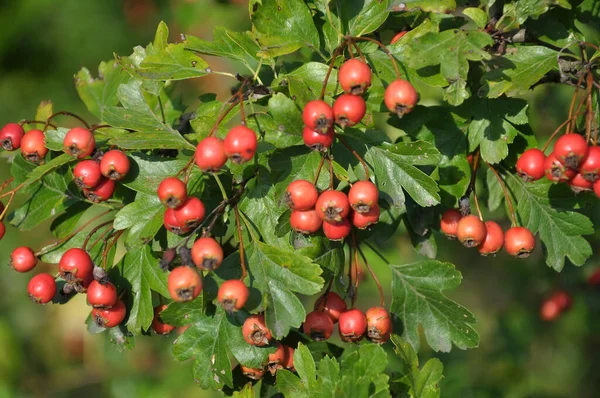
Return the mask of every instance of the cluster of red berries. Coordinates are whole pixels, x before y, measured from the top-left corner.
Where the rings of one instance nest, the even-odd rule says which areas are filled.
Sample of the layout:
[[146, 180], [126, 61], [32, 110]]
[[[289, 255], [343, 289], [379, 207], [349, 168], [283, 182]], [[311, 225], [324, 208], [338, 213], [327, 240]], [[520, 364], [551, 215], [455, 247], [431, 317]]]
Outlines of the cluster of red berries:
[[367, 310], [366, 314], [356, 308], [348, 309], [344, 300], [336, 292], [329, 292], [317, 300], [314, 307], [314, 311], [308, 314], [303, 325], [303, 329], [304, 333], [316, 341], [323, 341], [329, 339], [334, 330], [334, 324], [338, 322], [338, 329], [340, 337], [344, 342], [356, 343], [365, 337], [370, 341], [378, 344], [382, 344], [389, 340], [392, 330], [392, 322], [387, 311], [382, 307], [373, 307]]
[[594, 190], [595, 194], [600, 198], [600, 146], [589, 146], [583, 136], [573, 133], [569, 133], [560, 137], [556, 142], [552, 153], [546, 157], [542, 151], [536, 148], [528, 149], [520, 156], [516, 164], [517, 173], [526, 181], [533, 181], [541, 179], [544, 175], [550, 180], [556, 182], [566, 182], [575, 193]]
[[175, 177], [168, 177], [160, 183], [157, 191], [159, 199], [167, 208], [164, 215], [164, 226], [169, 231], [178, 234], [185, 234], [196, 228], [203, 220], [206, 212], [205, 207], [202, 201], [196, 197], [188, 196], [186, 183]]
[[563, 290], [559, 290], [554, 292], [551, 296], [544, 300], [540, 309], [540, 315], [543, 320], [548, 321], [552, 321], [556, 319], [563, 313], [567, 311], [571, 308], [572, 304], [572, 299], [570, 294]]
[[256, 152], [257, 146], [257, 135], [253, 130], [243, 125], [239, 125], [230, 129], [224, 140], [214, 136], [210, 136], [200, 141], [196, 148], [195, 155], [196, 164], [203, 172], [218, 172], [225, 164], [228, 158], [235, 164], [242, 164], [252, 159]]
[[306, 234], [314, 234], [322, 227], [324, 233], [327, 238], [334, 241], [342, 240], [349, 235], [353, 226], [360, 229], [364, 229], [378, 222], [380, 214], [380, 208], [378, 204], [379, 192], [375, 184], [369, 181], [359, 181], [353, 184], [347, 196], [344, 192], [333, 190], [326, 190], [319, 195], [317, 189], [311, 182], [304, 180], [295, 180], [287, 187], [285, 199], [292, 211], [290, 218], [290, 225], [295, 231]]
[[507, 252], [512, 256], [519, 258], [525, 258], [529, 256], [536, 246], [535, 237], [531, 231], [524, 227], [516, 226], [509, 228], [505, 233], [497, 222], [491, 221], [484, 222], [478, 217], [474, 215], [463, 216], [459, 210], [454, 209], [450, 209], [445, 211], [441, 218], [440, 229], [445, 235], [451, 239], [457, 239], [466, 247], [476, 247], [483, 256], [496, 254], [504, 246]]
[[21, 125], [16, 123], [9, 123], [0, 130], [0, 143], [5, 150], [10, 151], [21, 149], [22, 156], [27, 160], [33, 163], [38, 164], [42, 163], [49, 150], [45, 147], [45, 141], [44, 133], [40, 130], [35, 129], [31, 130], [26, 133]]

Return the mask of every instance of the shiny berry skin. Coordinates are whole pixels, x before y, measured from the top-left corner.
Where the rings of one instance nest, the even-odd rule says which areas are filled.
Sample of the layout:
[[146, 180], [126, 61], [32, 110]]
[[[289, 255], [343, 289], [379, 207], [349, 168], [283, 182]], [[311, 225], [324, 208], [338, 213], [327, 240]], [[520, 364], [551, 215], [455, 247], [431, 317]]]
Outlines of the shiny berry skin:
[[18, 272], [25, 273], [23, 272], [28, 272], [33, 269], [36, 265], [38, 260], [31, 248], [24, 246], [16, 248], [12, 251], [11, 256], [10, 266]]
[[600, 178], [600, 146], [590, 146], [589, 149], [588, 154], [584, 161], [580, 164], [579, 169], [579, 173], [581, 173], [585, 179], [591, 182], [594, 182]]
[[485, 221], [486, 232], [486, 236], [482, 244], [478, 248], [479, 253], [484, 256], [496, 254], [503, 247], [504, 241], [504, 232], [500, 226], [500, 225], [493, 221]]
[[167, 335], [171, 333], [176, 327], [165, 323], [164, 324], [159, 314], [169, 306], [163, 304], [158, 306], [154, 308], [154, 317], [151, 326], [155, 333], [162, 335]]
[[103, 177], [99, 163], [93, 160], [82, 160], [74, 167], [73, 172], [74, 180], [77, 186], [81, 189], [85, 188], [90, 189], [98, 186]]
[[21, 140], [20, 147], [23, 157], [30, 162], [38, 164], [42, 162], [49, 150], [45, 146], [45, 136], [43, 132], [39, 130], [31, 130], [23, 136]]
[[46, 273], [42, 273], [34, 276], [29, 280], [27, 291], [28, 289], [29, 298], [33, 301], [40, 304], [45, 304], [51, 301], [56, 293], [56, 283], [54, 277], [51, 275]]
[[159, 185], [157, 192], [160, 200], [166, 207], [174, 209], [182, 205], [188, 198], [187, 193], [187, 187], [185, 183], [179, 179], [175, 177], [168, 177], [162, 181]]
[[286, 352], [284, 346], [278, 342], [277, 344], [277, 348], [275, 352], [268, 355], [267, 365], [266, 367], [269, 372], [274, 376], [278, 370], [283, 368], [286, 361]]
[[319, 216], [322, 220], [331, 222], [340, 221], [348, 215], [350, 210], [350, 204], [347, 196], [344, 192], [333, 190], [329, 190], [321, 193], [316, 203], [315, 208]]
[[392, 322], [388, 312], [382, 307], [372, 307], [366, 311], [367, 327], [367, 339], [373, 343], [382, 344], [388, 341], [391, 335], [392, 329]]
[[591, 191], [593, 188], [593, 183], [584, 178], [583, 174], [577, 173], [572, 179], [567, 182], [573, 192], [578, 193], [586, 191]]
[[257, 146], [257, 137], [255, 132], [250, 128], [243, 126], [236, 126], [229, 131], [224, 141], [224, 150], [227, 157], [235, 164], [242, 164], [252, 159], [256, 152]]
[[101, 171], [104, 176], [112, 180], [121, 180], [126, 177], [130, 169], [130, 160], [126, 154], [119, 150], [110, 150], [103, 155], [100, 165]]
[[371, 181], [365, 180], [367, 181], [359, 181], [353, 184], [348, 193], [348, 200], [351, 206], [356, 212], [363, 213], [368, 213], [372, 206], [377, 205], [379, 198], [379, 192], [376, 186]]
[[93, 152], [95, 148], [95, 139], [93, 134], [91, 131], [84, 128], [77, 127], [68, 131], [63, 142], [65, 152], [71, 156], [81, 159], [90, 156]]
[[118, 298], [114, 305], [110, 308], [103, 308], [105, 309], [96, 308], [92, 309], [92, 318], [96, 324], [100, 327], [108, 328], [112, 328], [118, 326], [125, 318], [127, 310], [125, 304]]
[[524, 227], [512, 227], [505, 232], [505, 249], [510, 255], [519, 258], [525, 258], [529, 256], [536, 246], [535, 237], [531, 231]]
[[[595, 194], [599, 199], [600, 197], [600, 179], [593, 184], [593, 189]], [[0, 232], [0, 239], [2, 234]]]
[[412, 84], [404, 79], [398, 79], [394, 81], [386, 88], [384, 96], [384, 101], [389, 111], [395, 113], [400, 117], [410, 112], [417, 103], [419, 99], [419, 96]]
[[379, 220], [380, 214], [380, 208], [378, 205], [374, 205], [367, 213], [352, 212], [351, 217], [352, 225], [359, 229], [365, 229], [372, 225], [376, 224]]
[[204, 218], [205, 214], [205, 207], [202, 201], [195, 197], [190, 197], [178, 208], [174, 209], [174, 213], [176, 218], [179, 225], [182, 225], [190, 229], [192, 229], [199, 225]]
[[457, 237], [462, 244], [466, 247], [475, 247], [480, 245], [485, 239], [487, 233], [485, 224], [477, 216], [471, 215], [467, 215], [458, 221]]
[[570, 133], [562, 136], [557, 140], [554, 146], [553, 152], [559, 161], [566, 166], [576, 171], [580, 165], [588, 154], [589, 148], [584, 137], [578, 134]]
[[265, 371], [264, 369], [245, 367], [247, 366], [240, 365], [240, 369], [241, 369], [243, 375], [253, 380], [260, 380], [264, 377]]
[[295, 349], [289, 346], [284, 345], [285, 355], [285, 359], [284, 368], [289, 369], [293, 371], [295, 371], [294, 364], [294, 357]]
[[550, 299], [546, 299], [542, 304], [540, 311], [540, 317], [545, 321], [552, 321], [557, 319], [561, 315], [561, 310], [558, 303], [554, 300]]
[[118, 298], [117, 290], [114, 284], [110, 282], [101, 283], [95, 280], [93, 280], [88, 287], [87, 292], [87, 301], [89, 305], [95, 308], [111, 308], [116, 302]]
[[1, 220], [0, 222], [0, 241], [4, 236], [6, 231], [4, 223]]
[[93, 271], [94, 265], [90, 256], [87, 252], [79, 248], [71, 248], [64, 253], [59, 261], [58, 268], [61, 276], [68, 282], [72, 282], [81, 283], [85, 288], [93, 281]]
[[334, 328], [334, 324], [330, 316], [326, 312], [319, 310], [314, 310], [307, 315], [304, 323], [303, 324], [303, 332], [313, 340], [316, 341], [323, 341], [329, 339], [333, 332]]
[[371, 70], [367, 64], [361, 60], [356, 58], [348, 60], [342, 64], [338, 72], [338, 78], [340, 85], [345, 92], [357, 96], [362, 94], [370, 87], [372, 75]]
[[332, 126], [334, 119], [333, 109], [325, 101], [319, 100], [313, 100], [306, 104], [303, 110], [303, 114], [302, 115], [305, 126], [311, 130], [323, 134], [327, 133]]
[[167, 230], [178, 235], [184, 234], [190, 231], [188, 227], [179, 223], [175, 215], [175, 210], [171, 208], [167, 208], [165, 212], [163, 220], [163, 224]]
[[285, 200], [289, 207], [294, 210], [304, 211], [312, 209], [315, 205], [319, 196], [316, 187], [310, 182], [306, 180], [295, 180], [288, 185], [285, 195]]
[[394, 44], [397, 42], [409, 32], [407, 31], [402, 31], [398, 33], [392, 38], [390, 44]]
[[218, 293], [218, 302], [227, 312], [234, 312], [244, 308], [249, 296], [249, 291], [246, 285], [242, 281], [235, 279], [225, 281], [219, 288]]
[[20, 148], [21, 140], [24, 135], [24, 130], [20, 124], [14, 123], [7, 123], [0, 131], [0, 144], [2, 148], [8, 151], [12, 151]]
[[347, 217], [341, 220], [343, 221], [330, 223], [331, 222], [323, 222], [323, 230], [324, 234], [329, 240], [334, 241], [340, 241], [347, 237], [350, 233], [352, 229], [352, 225]]
[[227, 156], [225, 153], [224, 144], [222, 140], [216, 137], [208, 137], [204, 139], [197, 145], [195, 153], [195, 161], [197, 166], [204, 172], [217, 172], [224, 166], [227, 160]]
[[301, 211], [295, 210], [291, 212], [290, 220], [290, 224], [291, 228], [297, 232], [305, 234], [313, 234], [317, 232], [321, 227], [323, 223], [316, 210], [311, 210]]
[[315, 302], [314, 309], [326, 313], [331, 319], [333, 323], [337, 323], [341, 314], [346, 311], [347, 307], [343, 299], [336, 293], [330, 291], [326, 295], [322, 296]]
[[256, 315], [252, 315], [247, 318], [243, 324], [242, 329], [243, 338], [248, 344], [256, 346], [266, 346], [272, 338], [271, 331], [267, 327], [265, 322], [264, 315], [260, 314]]
[[214, 238], [208, 237], [202, 237], [195, 241], [192, 247], [191, 252], [193, 262], [199, 269], [204, 270], [212, 271], [218, 268], [222, 263], [224, 255], [223, 250], [219, 243]]
[[367, 319], [364, 313], [357, 309], [351, 309], [341, 314], [339, 321], [339, 330], [340, 338], [345, 342], [358, 342], [364, 337], [367, 331]]
[[527, 182], [535, 181], [540, 179], [545, 175], [544, 166], [544, 162], [546, 157], [542, 151], [536, 148], [532, 148], [525, 151], [517, 160], [516, 167], [517, 172], [522, 179]]
[[303, 140], [306, 146], [313, 150], [322, 152], [326, 152], [328, 148], [332, 145], [335, 139], [335, 133], [332, 127], [325, 133], [320, 133], [315, 131], [308, 127], [303, 128]]
[[357, 95], [347, 94], [343, 94], [336, 99], [333, 105], [333, 110], [335, 122], [343, 128], [353, 126], [359, 123], [363, 118], [366, 112], [366, 103], [364, 99]]
[[463, 217], [459, 210], [455, 209], [448, 209], [443, 213], [442, 218], [440, 224], [440, 228], [441, 232], [445, 234], [448, 238], [453, 239], [457, 239], [458, 227], [458, 223]]
[[114, 193], [116, 186], [115, 181], [111, 180], [107, 178], [103, 177], [97, 186], [90, 189], [86, 188], [83, 189], [83, 193], [86, 198], [91, 202], [98, 203], [106, 201], [110, 199]]
[[172, 299], [177, 302], [184, 302], [194, 300], [200, 293], [203, 286], [202, 280], [199, 274], [194, 268], [186, 266], [180, 266], [173, 269], [168, 276], [168, 288]]
[[574, 177], [576, 173], [576, 171], [566, 167], [559, 161], [554, 153], [552, 153], [545, 158], [544, 166], [545, 176], [550, 180], [556, 182], [562, 182], [567, 181]]

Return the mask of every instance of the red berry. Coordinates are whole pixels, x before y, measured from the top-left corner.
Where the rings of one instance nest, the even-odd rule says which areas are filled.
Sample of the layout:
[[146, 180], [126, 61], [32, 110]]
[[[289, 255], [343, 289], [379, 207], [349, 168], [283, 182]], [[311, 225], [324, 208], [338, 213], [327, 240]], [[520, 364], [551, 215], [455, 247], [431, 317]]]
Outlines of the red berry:
[[394, 44], [397, 42], [409, 32], [407, 31], [402, 31], [398, 33], [392, 38], [390, 44]]
[[21, 141], [24, 134], [24, 130], [20, 124], [14, 123], [9, 123], [0, 130], [0, 144], [4, 149], [8, 151], [12, 151], [20, 148]]
[[74, 180], [77, 186], [81, 189], [88, 188], [86, 189], [91, 189], [99, 185], [99, 184], [103, 178], [100, 167], [99, 163], [93, 160], [85, 160], [78, 162], [73, 171]]
[[285, 359], [284, 368], [289, 369], [293, 371], [295, 371], [294, 364], [294, 355], [295, 349], [289, 346], [284, 345], [285, 355]]
[[579, 173], [581, 173], [585, 179], [591, 182], [594, 182], [600, 178], [600, 146], [591, 146], [589, 149], [588, 154], [584, 161], [583, 161], [579, 167]]
[[95, 280], [93, 280], [88, 287], [87, 292], [87, 301], [89, 305], [95, 308], [111, 308], [116, 302], [118, 298], [116, 286], [110, 282], [101, 283]]
[[443, 213], [442, 218], [440, 224], [440, 229], [448, 238], [453, 239], [457, 239], [458, 227], [458, 223], [463, 217], [459, 210], [455, 209], [448, 209]]
[[243, 337], [246, 342], [251, 345], [258, 346], [266, 346], [272, 338], [271, 331], [267, 327], [265, 322], [264, 315], [260, 314], [252, 315], [247, 318], [243, 324], [242, 329]]
[[191, 252], [193, 262], [199, 269], [211, 271], [216, 270], [222, 263], [224, 255], [223, 250], [219, 243], [214, 238], [208, 237], [203, 237], [197, 240], [196, 240], [192, 247]]
[[256, 152], [257, 146], [257, 137], [255, 132], [250, 128], [243, 126], [236, 126], [229, 131], [224, 141], [224, 150], [227, 157], [231, 159], [233, 163], [240, 164], [244, 163], [252, 159]]
[[246, 285], [242, 281], [235, 279], [225, 281], [220, 287], [218, 291], [218, 302], [226, 311], [231, 312], [238, 311], [244, 307], [249, 297], [249, 291]]
[[359, 213], [366, 213], [370, 211], [371, 207], [377, 205], [379, 198], [379, 192], [376, 186], [370, 181], [366, 180], [364, 181], [359, 181], [353, 184], [348, 194], [348, 200], [352, 208]]
[[535, 237], [531, 231], [524, 227], [512, 227], [505, 232], [505, 250], [511, 255], [518, 258], [527, 258], [535, 248]]
[[43, 132], [39, 130], [31, 130], [23, 136], [21, 140], [20, 147], [23, 157], [30, 162], [38, 164], [42, 162], [49, 150], [45, 146], [45, 136]]
[[325, 102], [321, 100], [312, 100], [304, 107], [302, 117], [306, 127], [311, 130], [323, 134], [327, 133], [332, 126], [334, 118], [333, 109]]
[[1, 220], [0, 223], [0, 240], [4, 237], [5, 233], [5, 226], [3, 222]]
[[300, 233], [307, 234], [312, 234], [317, 232], [321, 227], [323, 222], [319, 216], [316, 210], [311, 210], [301, 211], [295, 210], [291, 212], [290, 220], [290, 224], [293, 230]]
[[100, 163], [101, 171], [104, 176], [112, 180], [122, 180], [128, 173], [130, 169], [130, 161], [126, 154], [119, 150], [110, 150], [104, 154]]
[[334, 241], [340, 241], [347, 237], [351, 233], [352, 226], [347, 217], [341, 220], [343, 221], [330, 223], [331, 222], [323, 222], [323, 230], [324, 234], [329, 240]]
[[162, 203], [166, 206], [173, 209], [177, 208], [187, 200], [187, 187], [185, 183], [179, 179], [175, 177], [168, 177], [161, 182], [157, 190], [158, 196]]
[[589, 148], [584, 137], [578, 134], [571, 133], [561, 136], [555, 143], [553, 152], [561, 163], [574, 170], [577, 170], [580, 164], [588, 154]]
[[367, 319], [364, 313], [357, 309], [351, 309], [341, 314], [339, 321], [339, 330], [340, 338], [345, 342], [358, 342], [364, 337], [367, 330]]
[[552, 321], [558, 318], [561, 312], [561, 310], [557, 302], [551, 299], [546, 299], [543, 303], [540, 309], [540, 315], [543, 320], [548, 321]]
[[567, 182], [573, 192], [578, 193], [586, 191], [591, 191], [594, 184], [590, 181], [584, 178], [583, 174], [577, 173], [571, 180]]
[[163, 304], [158, 306], [154, 308], [154, 317], [151, 326], [155, 333], [162, 335], [167, 335], [172, 332], [176, 327], [162, 322], [159, 314], [169, 306]]
[[90, 156], [93, 152], [95, 148], [95, 139], [93, 133], [89, 130], [77, 127], [68, 131], [63, 142], [65, 152], [74, 157], [81, 159]]
[[335, 137], [335, 133], [332, 127], [325, 133], [320, 133], [315, 131], [308, 127], [305, 127], [303, 131], [303, 140], [306, 146], [313, 150], [317, 151], [326, 152], [329, 147], [333, 144]]
[[274, 377], [278, 370], [283, 368], [285, 364], [286, 360], [286, 353], [285, 349], [281, 343], [277, 342], [277, 348], [275, 352], [268, 355], [267, 365], [266, 367]]
[[337, 293], [333, 292], [328, 292], [327, 295], [322, 296], [315, 302], [314, 309], [326, 313], [331, 319], [333, 323], [337, 323], [341, 314], [346, 311], [347, 307], [344, 301]]
[[195, 153], [195, 161], [197, 166], [204, 172], [217, 172], [224, 166], [227, 160], [227, 156], [225, 153], [224, 144], [222, 140], [216, 137], [207, 137], [198, 143]]
[[305, 211], [314, 208], [318, 198], [318, 193], [316, 187], [311, 182], [304, 180], [296, 180], [289, 184], [286, 190], [285, 199], [290, 208], [294, 210]]
[[550, 180], [556, 182], [562, 182], [567, 181], [574, 177], [576, 173], [576, 171], [568, 168], [559, 161], [554, 153], [552, 153], [545, 158], [544, 164], [545, 176]]
[[315, 341], [323, 341], [329, 339], [333, 332], [334, 328], [334, 324], [331, 318], [328, 313], [320, 310], [316, 310], [311, 312], [307, 315], [306, 319], [303, 325], [303, 330], [305, 334]]
[[184, 225], [180, 224], [175, 215], [175, 210], [171, 208], [167, 208], [164, 215], [163, 224], [167, 230], [178, 235], [184, 234], [190, 231], [190, 228]]
[[572, 304], [572, 299], [571, 295], [567, 292], [563, 290], [557, 290], [550, 298], [550, 300], [552, 300], [556, 302], [561, 311], [561, 312], [570, 309], [570, 308]]
[[335, 120], [335, 122], [343, 128], [356, 125], [362, 120], [366, 112], [366, 102], [362, 97], [350, 94], [343, 94], [336, 99], [333, 105], [333, 109]]
[[114, 305], [110, 308], [103, 308], [105, 309], [96, 308], [92, 309], [92, 318], [99, 327], [112, 328], [118, 326], [124, 319], [126, 315], [127, 310], [125, 304], [120, 300], [118, 298]]
[[93, 281], [93, 271], [94, 265], [90, 256], [87, 252], [79, 248], [71, 248], [64, 253], [59, 261], [58, 268], [60, 274], [67, 282], [74, 283], [79, 283], [86, 287]]
[[517, 160], [516, 167], [517, 172], [522, 179], [527, 182], [538, 180], [544, 176], [544, 164], [546, 157], [542, 151], [536, 148], [532, 148], [525, 151]]
[[372, 342], [379, 344], [382, 344], [388, 341], [391, 335], [392, 329], [392, 322], [388, 312], [382, 307], [372, 307], [366, 311], [367, 327], [367, 339]]
[[240, 368], [241, 370], [243, 375], [253, 380], [260, 380], [264, 377], [265, 371], [264, 369], [256, 368], [252, 368], [241, 365], [240, 364]]
[[340, 68], [338, 74], [338, 79], [343, 90], [346, 92], [357, 96], [363, 94], [371, 84], [371, 70], [366, 63], [359, 59], [354, 58], [346, 61]]
[[496, 222], [492, 221], [485, 222], [486, 232], [486, 236], [483, 242], [478, 249], [480, 254], [485, 256], [498, 253], [502, 247], [504, 243], [504, 233], [501, 227]]
[[588, 285], [593, 286], [600, 286], [600, 268], [597, 268], [587, 279], [587, 281]]
[[24, 273], [29, 271], [33, 269], [37, 263], [38, 260], [31, 248], [24, 246], [19, 247], [12, 251], [11, 256], [10, 266], [18, 272]]
[[376, 224], [379, 220], [380, 214], [380, 207], [377, 205], [373, 205], [368, 213], [361, 213], [354, 211], [351, 216], [353, 226], [359, 229], [365, 229], [372, 225]]
[[394, 112], [400, 117], [410, 112], [417, 103], [419, 99], [419, 96], [412, 84], [404, 79], [398, 79], [394, 81], [386, 88], [384, 96], [384, 101], [390, 112]]
[[189, 229], [192, 229], [199, 225], [204, 218], [205, 214], [205, 207], [202, 201], [195, 197], [190, 197], [179, 207], [173, 210], [176, 218], [179, 225], [182, 225]]
[[96, 187], [90, 189], [86, 188], [83, 189], [83, 193], [88, 200], [95, 203], [98, 203], [106, 201], [110, 199], [114, 193], [116, 186], [115, 181], [103, 177]]
[[36, 275], [31, 278], [28, 284], [28, 290], [29, 298], [33, 301], [40, 304], [45, 304], [51, 301], [56, 293], [56, 283], [54, 277], [46, 273]]
[[466, 247], [475, 247], [480, 245], [485, 240], [486, 234], [486, 227], [483, 221], [480, 220], [477, 216], [471, 215], [467, 215], [458, 222], [457, 234], [458, 240]]
[[196, 270], [191, 267], [185, 266], [180, 266], [173, 269], [170, 273], [168, 279], [168, 288], [172, 299], [177, 302], [184, 302], [194, 300], [200, 293], [203, 286], [202, 279]]
[[347, 195], [341, 191], [331, 190], [327, 190], [320, 195], [315, 206], [315, 208], [320, 218], [325, 221], [334, 222], [339, 222], [349, 214], [350, 208], [350, 204]]

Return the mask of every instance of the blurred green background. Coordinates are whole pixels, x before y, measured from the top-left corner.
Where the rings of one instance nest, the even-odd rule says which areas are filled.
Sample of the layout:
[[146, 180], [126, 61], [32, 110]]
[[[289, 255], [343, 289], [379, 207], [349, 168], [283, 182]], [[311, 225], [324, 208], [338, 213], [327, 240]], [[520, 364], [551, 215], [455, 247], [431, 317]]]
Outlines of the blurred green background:
[[[464, 275], [463, 285], [449, 295], [471, 310], [478, 319], [477, 329], [481, 335], [481, 348], [468, 351], [453, 350], [451, 354], [435, 354], [422, 348], [421, 357], [438, 356], [445, 365], [442, 393], [447, 397], [596, 397], [600, 388], [600, 378], [597, 374], [600, 363], [600, 292], [586, 285], [585, 279], [599, 264], [596, 256], [580, 269], [568, 264], [560, 275], [546, 267], [540, 249], [530, 259], [515, 261], [502, 254], [488, 259], [439, 237], [439, 259], [454, 262]], [[88, 116], [74, 89], [73, 76], [81, 66], [95, 73], [100, 61], [110, 59], [113, 53], [129, 54], [133, 46], [150, 42], [161, 19], [169, 24], [172, 41], [184, 32], [210, 40], [214, 25], [224, 25], [238, 30], [249, 28], [245, 1], [187, 0], [89, 0], [67, 1], [43, 0], [0, 0], [0, 124], [31, 117], [41, 100], [53, 100], [55, 110], [67, 110]], [[133, 352], [120, 353], [101, 335], [91, 336], [86, 332], [84, 322], [89, 310], [82, 295], [65, 306], [36, 306], [27, 300], [26, 287], [29, 278], [3, 267], [0, 280], [0, 397], [175, 397], [187, 394], [198, 397], [220, 396], [215, 393], [202, 391], [193, 384], [189, 363], [179, 363], [172, 359], [170, 349], [175, 333], [168, 337], [138, 338]], [[566, 118], [571, 88], [542, 85], [529, 95], [532, 126], [539, 138], [547, 135]], [[0, 243], [0, 263], [7, 264], [11, 249], [24, 244], [38, 248], [52, 241], [46, 223], [44, 228], [22, 234], [9, 225], [5, 238]], [[559, 287], [574, 295], [574, 308], [550, 324], [539, 319], [541, 301]], [[396, 264], [410, 263], [418, 258], [405, 235], [391, 242], [385, 253]], [[210, 77], [185, 84], [184, 93], [218, 92], [222, 99], [229, 91], [228, 81]], [[378, 302], [375, 284], [366, 275], [358, 306], [365, 309]], [[373, 256], [372, 261], [385, 286], [389, 286], [390, 270]], [[235, 72], [234, 66], [206, 57], [213, 69]], [[9, 177], [7, 155], [0, 156], [0, 181]], [[599, 226], [600, 214], [594, 200], [589, 200], [594, 223]], [[42, 266], [38, 271], [54, 272], [54, 267]], [[436, 102], [436, 98], [423, 98], [426, 103]], [[596, 235], [593, 248], [599, 243]]]

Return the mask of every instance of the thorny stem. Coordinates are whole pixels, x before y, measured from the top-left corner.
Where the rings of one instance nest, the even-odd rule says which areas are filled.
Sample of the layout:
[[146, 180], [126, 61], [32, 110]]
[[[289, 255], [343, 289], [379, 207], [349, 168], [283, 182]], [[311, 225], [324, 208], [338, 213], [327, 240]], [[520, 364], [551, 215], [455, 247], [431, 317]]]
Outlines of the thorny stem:
[[55, 117], [60, 115], [73, 117], [74, 118], [80, 121], [89, 131], [90, 127], [90, 126], [84, 119], [77, 115], [73, 113], [66, 111], [62, 111], [55, 113], [49, 117], [48, 118], [45, 124], [44, 131], [45, 131], [50, 124], [49, 122]]
[[329, 67], [324, 80], [321, 92], [319, 98], [321, 100], [323, 100], [325, 95], [326, 90], [328, 81], [337, 58], [343, 50], [345, 46], [346, 45], [342, 44], [335, 50], [329, 65]]
[[247, 275], [244, 252], [244, 247], [241, 227], [240, 223], [240, 219], [239, 212], [237, 204], [234, 207], [235, 218], [236, 222], [237, 234], [238, 232], [239, 245], [240, 259], [242, 270], [242, 275], [240, 279], [242, 282]]
[[107, 245], [103, 252], [102, 257], [102, 259], [103, 269], [107, 270], [107, 258], [109, 253], [112, 248], [118, 241], [121, 236], [125, 231], [126, 230], [120, 230], [113, 234], [112, 234], [110, 239], [112, 239], [111, 243]]
[[325, 160], [325, 156], [323, 155], [321, 158], [314, 180], [313, 185], [315, 185], [316, 187], [320, 174], [321, 170]]
[[[47, 122], [46, 121], [28, 120], [23, 120], [18, 123], [22, 126], [26, 124], [41, 124], [46, 125]], [[47, 125], [55, 129], [57, 128], [57, 126], [53, 124], [49, 123]]]
[[513, 228], [514, 227], [518, 226], [514, 209], [512, 202], [508, 193], [508, 191], [504, 181], [494, 167], [490, 164], [486, 162], [486, 164], [495, 176], [497, 179], [503, 191], [504, 196], [509, 208], [512, 224]]
[[354, 155], [361, 164], [364, 170], [365, 174], [365, 180], [369, 180], [370, 178], [369, 170], [367, 165], [363, 158], [338, 134], [336, 134], [337, 139]]
[[378, 45], [388, 56], [394, 68], [397, 78], [400, 79], [401, 77], [396, 61], [394, 57], [391, 53], [388, 48], [379, 41], [372, 38], [366, 37], [354, 37], [353, 40], [360, 40], [372, 42]]
[[106, 226], [111, 225], [114, 221], [115, 220], [111, 220], [104, 222], [95, 227], [88, 233], [84, 242], [82, 248], [85, 252], [88, 243], [92, 236], [100, 229]]
[[385, 297], [383, 289], [381, 284], [377, 276], [372, 268], [368, 262], [366, 257], [360, 246], [357, 245], [358, 250], [366, 266], [374, 280], [378, 288], [380, 297], [380, 306], [383, 307], [385, 306]]

